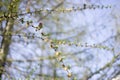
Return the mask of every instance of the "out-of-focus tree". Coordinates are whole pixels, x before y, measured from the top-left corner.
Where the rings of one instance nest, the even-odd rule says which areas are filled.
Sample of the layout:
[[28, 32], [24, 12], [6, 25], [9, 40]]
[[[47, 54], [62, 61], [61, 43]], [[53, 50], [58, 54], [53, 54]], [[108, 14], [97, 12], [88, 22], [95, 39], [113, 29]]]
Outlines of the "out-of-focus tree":
[[[3, 73], [5, 69], [5, 67], [7, 56], [9, 53], [9, 46], [11, 43], [11, 39], [12, 35], [11, 37], [12, 33], [14, 24], [14, 22], [17, 17], [18, 16], [12, 17], [13, 16], [16, 14], [12, 13], [18, 11], [18, 7], [19, 3], [18, 5], [19, 1], [17, 0], [12, 0], [14, 1], [9, 0], [5, 0], [0, 2], [0, 8], [1, 6], [0, 11], [0, 17], [1, 15], [0, 22], [1, 26], [0, 27], [1, 31], [0, 29], [2, 36], [1, 46], [0, 53], [0, 78], [1, 78]], [[5, 37], [7, 36], [5, 35], [9, 35], [9, 32], [11, 32], [10, 36]], [[3, 25], [4, 23], [5, 25], [6, 26]], [[10, 18], [11, 17], [13, 18]]]
[[[22, 79], [49, 80], [53, 79], [54, 80], [65, 80], [70, 79], [77, 80], [81, 80], [96, 79], [94, 80], [103, 79], [111, 79], [116, 76], [120, 72], [118, 64], [116, 69], [116, 63], [119, 57], [119, 45], [115, 42], [119, 42], [119, 27], [115, 26], [112, 21], [111, 14], [111, 7], [113, 10], [113, 6], [106, 4], [103, 5], [100, 1], [95, 1], [87, 0], [84, 2], [80, 1], [48, 0], [21, 0], [23, 1], [17, 0], [2, 0], [0, 3], [0, 37], [1, 42], [0, 57], [0, 78], [4, 80], [13, 79]], [[112, 16], [116, 18], [117, 14], [115, 15], [113, 12]], [[108, 34], [106, 36], [106, 30]], [[115, 69], [111, 72], [109, 72], [113, 69]], [[118, 47], [115, 46], [118, 45]]]

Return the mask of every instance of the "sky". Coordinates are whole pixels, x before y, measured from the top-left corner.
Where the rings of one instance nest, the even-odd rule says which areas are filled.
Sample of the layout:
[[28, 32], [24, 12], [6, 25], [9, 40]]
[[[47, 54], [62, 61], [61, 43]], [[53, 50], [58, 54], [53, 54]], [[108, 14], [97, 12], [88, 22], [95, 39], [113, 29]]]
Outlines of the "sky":
[[[65, 6], [72, 7], [72, 6], [77, 7], [78, 7], [85, 3], [90, 4], [105, 5], [109, 5], [112, 7], [108, 9], [97, 9], [93, 10], [91, 9], [87, 9], [83, 11], [79, 11], [67, 13], [52, 13], [54, 14], [48, 16], [48, 19], [42, 21], [44, 26], [43, 31], [48, 32], [60, 32], [60, 35], [55, 34], [51, 36], [51, 38], [60, 39], [65, 39], [71, 41], [76, 41], [76, 42], [84, 44], [87, 43], [91, 45], [95, 44], [98, 45], [106, 46], [109, 48], [115, 48], [115, 53], [116, 55], [118, 51], [119, 53], [119, 43], [116, 42], [115, 38], [111, 38], [111, 36], [115, 36], [117, 33], [118, 29], [120, 29], [116, 24], [116, 21], [119, 25], [120, 15], [120, 11], [119, 13], [120, 7], [120, 0], [77, 0], [72, 1], [72, 2], [68, 0], [65, 1], [72, 4], [65, 4]], [[93, 73], [97, 70], [98, 70], [111, 60], [113, 57], [114, 56], [112, 51], [98, 48], [88, 48], [84, 47], [68, 46], [60, 46], [60, 50], [66, 54], [73, 54], [74, 56], [75, 57], [68, 56], [65, 61], [67, 64], [73, 66], [71, 70], [73, 72], [71, 73], [77, 74], [78, 79], [84, 77], [85, 75], [90, 73], [89, 68]], [[11, 53], [10, 57], [12, 57], [14, 59], [29, 59], [39, 57], [42, 55], [54, 54], [54, 51], [49, 48], [49, 44], [44, 43], [43, 44], [41, 40], [37, 39], [35, 40], [36, 44], [32, 44], [32, 43], [28, 45], [19, 43], [12, 43], [10, 53]], [[102, 74], [106, 73], [107, 77], [103, 77], [105, 80], [108, 79], [109, 75], [111, 75], [114, 71], [115, 70], [113, 66], [109, 71], [105, 70], [105, 71], [100, 74]], [[24, 67], [28, 66], [30, 64], [24, 63], [14, 63], [11, 65], [17, 65], [19, 69], [21, 66]], [[57, 73], [61, 76], [65, 76], [66, 72], [65, 71], [60, 69]], [[36, 31], [31, 27], [27, 30], [36, 33], [34, 34], [39, 35], [41, 32], [42, 31], [34, 32]], [[55, 23], [55, 20], [50, 18], [55, 17], [56, 19], [56, 14], [60, 19], [59, 24]], [[96, 80], [100, 77], [101, 77], [99, 73], [98, 75], [93, 76], [90, 80]], [[12, 69], [10, 70], [16, 77], [20, 77], [21, 75], [19, 74], [17, 75], [15, 74], [19, 72], [15, 70], [13, 71], [11, 71]], [[51, 70], [44, 66], [44, 73], [46, 74]], [[25, 19], [32, 20], [33, 18], [29, 16], [25, 16]], [[38, 25], [37, 18], [34, 20], [35, 24], [33, 25]], [[46, 63], [47, 65], [51, 64], [47, 60], [43, 62]], [[38, 65], [37, 62], [36, 63], [32, 63], [33, 67], [37, 65]], [[45, 46], [41, 46], [41, 44], [43, 45]], [[23, 69], [21, 68], [21, 70], [25, 70]], [[79, 52], [82, 51], [84, 52]], [[78, 59], [73, 59], [76, 58]], [[74, 61], [76, 60], [77, 62]], [[53, 27], [54, 25], [54, 29]], [[82, 76], [81, 74], [82, 72]]]

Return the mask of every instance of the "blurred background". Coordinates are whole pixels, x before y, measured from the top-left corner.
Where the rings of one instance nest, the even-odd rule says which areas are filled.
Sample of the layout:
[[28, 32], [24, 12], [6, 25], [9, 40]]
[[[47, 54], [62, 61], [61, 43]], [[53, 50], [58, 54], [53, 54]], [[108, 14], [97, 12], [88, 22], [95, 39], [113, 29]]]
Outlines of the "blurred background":
[[119, 24], [120, 18], [120, 0], [72, 0], [74, 1], [66, 0], [0, 0], [0, 76], [1, 80], [115, 80], [113, 79], [119, 80], [120, 70], [120, 22]]

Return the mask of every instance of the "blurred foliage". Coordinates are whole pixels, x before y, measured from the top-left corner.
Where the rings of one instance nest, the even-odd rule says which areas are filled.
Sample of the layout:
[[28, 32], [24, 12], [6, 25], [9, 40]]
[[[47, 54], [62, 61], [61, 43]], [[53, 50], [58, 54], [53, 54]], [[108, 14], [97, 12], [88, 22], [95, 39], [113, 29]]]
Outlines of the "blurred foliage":
[[[7, 79], [7, 75], [8, 76], [10, 76], [8, 79], [14, 77], [17, 79], [16, 75], [17, 76], [21, 76], [29, 80], [33, 79], [38, 76], [38, 80], [39, 80], [39, 76], [45, 80], [51, 80], [49, 79], [58, 80], [62, 80], [71, 79], [75, 80], [79, 79], [79, 74], [83, 75], [82, 76], [81, 79], [86, 80], [97, 74], [101, 71], [103, 70], [104, 71], [107, 67], [111, 67], [114, 62], [118, 58], [119, 54], [114, 56], [112, 59], [101, 68], [95, 69], [95, 72], [92, 72], [92, 68], [89, 68], [87, 62], [89, 63], [89, 60], [93, 60], [93, 56], [91, 59], [86, 58], [86, 62], [82, 56], [84, 55], [85, 57], [89, 54], [82, 54], [83, 53], [87, 53], [87, 50], [94, 49], [113, 53], [115, 50], [113, 47], [107, 46], [102, 42], [97, 44], [89, 44], [89, 42], [82, 43], [82, 39], [79, 37], [83, 37], [87, 34], [86, 27], [82, 29], [80, 26], [80, 30], [75, 26], [74, 30], [71, 26], [68, 25], [72, 22], [69, 19], [73, 18], [69, 15], [78, 11], [78, 12], [82, 13], [85, 10], [93, 10], [100, 9], [98, 10], [108, 9], [112, 9], [111, 5], [107, 5], [87, 4], [83, 3], [81, 7], [77, 7], [71, 6], [73, 7], [66, 8], [66, 1], [61, 1], [57, 0], [53, 1], [47, 0], [38, 0], [34, 1], [30, 0], [26, 1], [26, 0], [21, 1], [19, 0], [5, 0], [0, 2], [0, 23], [3, 24], [9, 19], [15, 20], [14, 21], [14, 26], [13, 31], [7, 31], [6, 34], [2, 34], [1, 32], [0, 36], [4, 38], [12, 37], [10, 47], [10, 51], [8, 51], [8, 57], [6, 57], [7, 61], [5, 62], [7, 67], [9, 67], [12, 70], [7, 69], [5, 66], [6, 73], [2, 75], [4, 75], [3, 79]], [[83, 66], [86, 70], [82, 73], [74, 73], [74, 69], [73, 71], [74, 66], [82, 68]], [[25, 43], [27, 47], [20, 47], [19, 49], [19, 46], [24, 46]], [[1, 26], [5, 29], [1, 31], [4, 32], [6, 28], [6, 27]], [[62, 38], [62, 34], [68, 38]], [[20, 55], [21, 57], [17, 57], [16, 54]], [[15, 69], [15, 75], [14, 72], [10, 71]], [[41, 68], [36, 68], [34, 67], [39, 66]], [[91, 50], [91, 54], [95, 52]], [[27, 64], [30, 68], [26, 68]], [[19, 51], [16, 50], [17, 46], [18, 48]], [[15, 56], [17, 58], [19, 59], [14, 59]], [[75, 49], [76, 53], [75, 53], [73, 49]], [[37, 63], [40, 63], [40, 65], [37, 65]], [[60, 74], [56, 72], [61, 72], [61, 74]], [[69, 37], [72, 35], [74, 37]], [[27, 54], [27, 50], [28, 52], [30, 54]], [[20, 53], [24, 53], [25, 54], [21, 54], [21, 56]], [[14, 54], [14, 58], [13, 56], [10, 56]], [[72, 64], [76, 64], [72, 66], [71, 67]], [[39, 50], [37, 53], [37, 49]], [[8, 74], [10, 73], [14, 73], [12, 74]], [[25, 69], [24, 67], [21, 66], [25, 66]], [[47, 74], [44, 73], [47, 72]], [[79, 30], [78, 32], [76, 31]], [[84, 38], [83, 41], [85, 40]], [[2, 52], [2, 47], [1, 50]], [[88, 66], [85, 65], [87, 64]], [[49, 72], [46, 71], [51, 71]]]

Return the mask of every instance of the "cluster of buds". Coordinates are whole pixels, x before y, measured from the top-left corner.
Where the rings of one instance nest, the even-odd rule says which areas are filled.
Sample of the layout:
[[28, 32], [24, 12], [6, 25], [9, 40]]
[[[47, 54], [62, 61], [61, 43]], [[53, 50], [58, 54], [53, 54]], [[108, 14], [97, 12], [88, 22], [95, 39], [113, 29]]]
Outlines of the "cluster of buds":
[[56, 59], [61, 63], [62, 63], [62, 67], [67, 73], [68, 78], [71, 78], [72, 77], [72, 73], [70, 71], [70, 66], [66, 66], [64, 62], [62, 61], [66, 58], [62, 56], [61, 57], [62, 53], [57, 51], [56, 50], [55, 55]]
[[77, 42], [73, 42], [61, 40], [51, 40], [52, 42], [53, 43], [57, 45], [70, 45], [68, 46], [75, 45], [76, 47], [80, 47], [93, 48], [97, 48], [106, 50], [111, 51], [115, 50], [113, 49], [115, 48], [109, 48], [109, 47], [97, 44], [92, 44], [84, 43], [84, 44]]
[[[111, 5], [98, 5], [90, 4], [92, 5], [85, 4], [84, 3], [82, 7], [76, 7], [78, 8], [73, 7], [69, 8], [59, 8], [54, 10], [52, 9], [41, 9], [37, 11], [32, 11], [31, 13], [29, 8], [27, 11], [27, 13], [23, 13], [19, 14], [18, 12], [13, 12], [15, 13], [11, 12], [11, 13], [15, 15], [6, 15], [6, 14], [5, 12], [3, 16], [0, 16], [0, 20], [4, 19], [2, 18], [8, 18], [6, 17], [13, 18], [19, 16], [27, 15], [28, 14], [39, 13], [43, 12], [47, 13], [52, 12], [50, 13], [58, 12], [59, 13], [64, 12], [62, 13], [67, 12], [78, 11], [82, 11], [88, 9], [104, 9], [105, 8], [106, 9], [111, 8]], [[14, 1], [10, 4], [9, 9], [11, 11], [12, 11], [13, 8], [17, 6], [15, 4], [14, 6], [15, 2], [17, 2], [20, 0], [12, 0]]]

